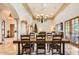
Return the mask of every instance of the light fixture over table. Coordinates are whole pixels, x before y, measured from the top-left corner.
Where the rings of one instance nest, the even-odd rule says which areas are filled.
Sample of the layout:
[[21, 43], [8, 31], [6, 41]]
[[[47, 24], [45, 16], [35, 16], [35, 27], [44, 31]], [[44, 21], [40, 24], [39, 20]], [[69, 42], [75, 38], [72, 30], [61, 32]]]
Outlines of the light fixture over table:
[[45, 15], [44, 13], [46, 8], [46, 4], [42, 3], [41, 6], [41, 14], [36, 15], [36, 20], [42, 23], [46, 21], [48, 19], [48, 15]]

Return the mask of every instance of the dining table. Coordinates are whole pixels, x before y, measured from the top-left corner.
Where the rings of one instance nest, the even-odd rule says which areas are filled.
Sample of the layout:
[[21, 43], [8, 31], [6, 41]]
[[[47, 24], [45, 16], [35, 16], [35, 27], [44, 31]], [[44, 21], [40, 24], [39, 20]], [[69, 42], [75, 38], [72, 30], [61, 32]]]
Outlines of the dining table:
[[[53, 41], [50, 39], [51, 40], [46, 39], [45, 42], [45, 43], [49, 44], [54, 43], [62, 43], [62, 48], [63, 46], [62, 50], [62, 52], [63, 50], [62, 55], [65, 55], [65, 45], [66, 43], [70, 43], [70, 41], [66, 39], [62, 39], [62, 41]], [[19, 45], [17, 46], [18, 50], [18, 55], [22, 54], [21, 53], [20, 51], [21, 47], [20, 45], [23, 43], [25, 43], [25, 41], [21, 41], [21, 39], [17, 40], [14, 40], [13, 43]], [[36, 39], [31, 39], [29, 42], [33, 44], [33, 43], [37, 43]]]

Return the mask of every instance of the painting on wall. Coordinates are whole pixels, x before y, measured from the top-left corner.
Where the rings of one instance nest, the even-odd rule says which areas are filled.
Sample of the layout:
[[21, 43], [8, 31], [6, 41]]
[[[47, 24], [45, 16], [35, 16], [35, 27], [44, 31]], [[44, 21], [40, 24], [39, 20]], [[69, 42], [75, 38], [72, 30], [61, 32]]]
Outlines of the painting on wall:
[[62, 22], [58, 24], [57, 23], [55, 30], [56, 28], [56, 32], [63, 32], [63, 23]]

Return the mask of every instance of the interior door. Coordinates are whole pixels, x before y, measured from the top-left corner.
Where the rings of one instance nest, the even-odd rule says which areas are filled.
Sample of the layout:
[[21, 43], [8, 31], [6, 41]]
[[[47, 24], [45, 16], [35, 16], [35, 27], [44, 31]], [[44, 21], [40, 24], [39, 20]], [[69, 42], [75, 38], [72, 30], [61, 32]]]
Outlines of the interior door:
[[10, 24], [10, 37], [14, 37], [14, 24]]

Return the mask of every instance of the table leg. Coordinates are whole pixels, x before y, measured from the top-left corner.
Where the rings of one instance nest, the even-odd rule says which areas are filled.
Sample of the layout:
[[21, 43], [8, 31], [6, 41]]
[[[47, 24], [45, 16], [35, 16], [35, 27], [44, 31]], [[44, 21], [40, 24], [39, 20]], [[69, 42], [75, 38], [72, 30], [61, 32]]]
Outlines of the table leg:
[[65, 55], [65, 43], [63, 43], [63, 55]]
[[50, 48], [50, 43], [47, 43], [47, 51], [50, 52], [51, 46]]
[[18, 55], [20, 55], [20, 43], [18, 43]]

